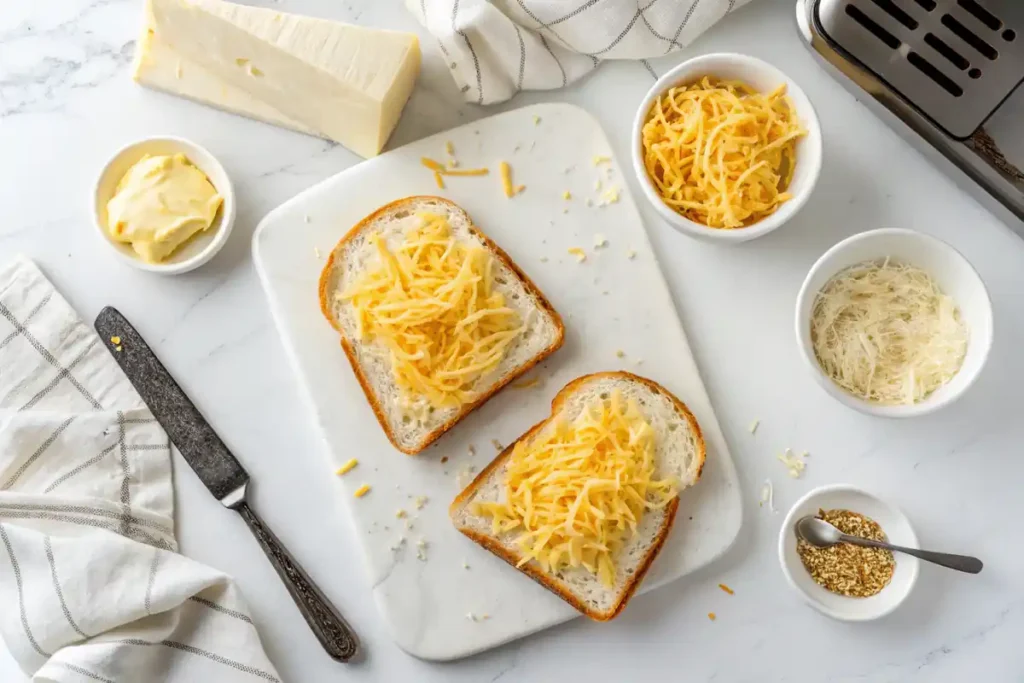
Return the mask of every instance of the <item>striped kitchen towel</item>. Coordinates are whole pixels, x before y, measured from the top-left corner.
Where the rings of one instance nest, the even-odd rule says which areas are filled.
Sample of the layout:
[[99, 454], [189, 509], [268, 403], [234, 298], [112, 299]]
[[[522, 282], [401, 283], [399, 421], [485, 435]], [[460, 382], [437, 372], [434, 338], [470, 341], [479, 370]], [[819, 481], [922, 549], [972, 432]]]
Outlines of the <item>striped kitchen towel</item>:
[[585, 75], [606, 59], [641, 60], [648, 71], [655, 75], [647, 59], [662, 56], [684, 47], [729, 12], [750, 0], [406, 0], [407, 6], [436, 39], [453, 76], [467, 100], [481, 105], [507, 100], [521, 90], [548, 90], [563, 87]]
[[21, 258], [0, 271], [0, 635], [31, 680], [64, 682], [139, 683], [175, 682], [246, 683], [280, 680], [265, 654], [241, 596], [228, 576], [179, 555], [174, 533], [170, 441], [91, 328], [84, 324], [33, 263]]

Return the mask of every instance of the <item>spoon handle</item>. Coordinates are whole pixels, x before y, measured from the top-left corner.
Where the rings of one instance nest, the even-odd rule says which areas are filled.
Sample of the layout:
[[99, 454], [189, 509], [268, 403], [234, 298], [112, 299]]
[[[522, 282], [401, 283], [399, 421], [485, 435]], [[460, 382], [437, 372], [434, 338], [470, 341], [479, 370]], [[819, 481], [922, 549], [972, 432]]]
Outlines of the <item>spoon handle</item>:
[[974, 557], [946, 553], [942, 553], [898, 546], [853, 536], [843, 535], [841, 541], [856, 545], [886, 549], [901, 552], [935, 564], [963, 572], [975, 574], [979, 573], [983, 567], [982, 561]]

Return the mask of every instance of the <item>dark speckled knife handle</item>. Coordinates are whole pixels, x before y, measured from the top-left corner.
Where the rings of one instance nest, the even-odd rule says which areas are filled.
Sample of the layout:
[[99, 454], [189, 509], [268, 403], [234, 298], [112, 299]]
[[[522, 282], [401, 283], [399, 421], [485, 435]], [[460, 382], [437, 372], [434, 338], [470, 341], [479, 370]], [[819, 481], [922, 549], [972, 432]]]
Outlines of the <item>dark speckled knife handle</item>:
[[248, 525], [272, 563], [307, 622], [329, 655], [337, 661], [348, 662], [357, 654], [359, 645], [356, 634], [272, 532], [246, 503], [242, 502], [236, 508]]

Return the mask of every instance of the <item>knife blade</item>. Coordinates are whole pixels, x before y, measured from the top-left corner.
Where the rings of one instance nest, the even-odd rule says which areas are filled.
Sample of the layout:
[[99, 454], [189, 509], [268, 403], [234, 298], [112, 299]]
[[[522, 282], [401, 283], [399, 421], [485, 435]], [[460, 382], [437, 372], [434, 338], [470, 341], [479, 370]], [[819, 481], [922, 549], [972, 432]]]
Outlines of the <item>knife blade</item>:
[[154, 416], [165, 430], [183, 457], [202, 482], [218, 500], [229, 508], [244, 500], [249, 475], [151, 350], [139, 334], [115, 308], [107, 307], [101, 311], [95, 322], [95, 329]]
[[331, 657], [340, 662], [349, 662], [359, 651], [358, 640], [353, 630], [275, 535], [249, 506], [246, 497], [249, 475], [127, 319], [113, 307], [104, 307], [93, 325], [107, 348], [185, 460], [212, 494], [225, 506], [240, 513], [273, 565], [312, 630]]

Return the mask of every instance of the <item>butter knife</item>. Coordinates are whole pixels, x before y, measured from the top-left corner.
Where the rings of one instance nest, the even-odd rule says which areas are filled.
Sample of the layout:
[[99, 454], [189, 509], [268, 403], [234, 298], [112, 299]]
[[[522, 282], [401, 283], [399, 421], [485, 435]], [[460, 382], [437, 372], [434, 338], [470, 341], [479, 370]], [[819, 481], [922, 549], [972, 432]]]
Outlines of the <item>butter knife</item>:
[[99, 314], [94, 325], [103, 342], [186, 461], [208, 489], [223, 505], [240, 513], [275, 568], [308, 624], [329, 655], [337, 661], [348, 662], [358, 653], [359, 643], [353, 630], [273, 533], [249, 506], [246, 497], [249, 475], [161, 363], [140, 335], [114, 307], [106, 307]]

